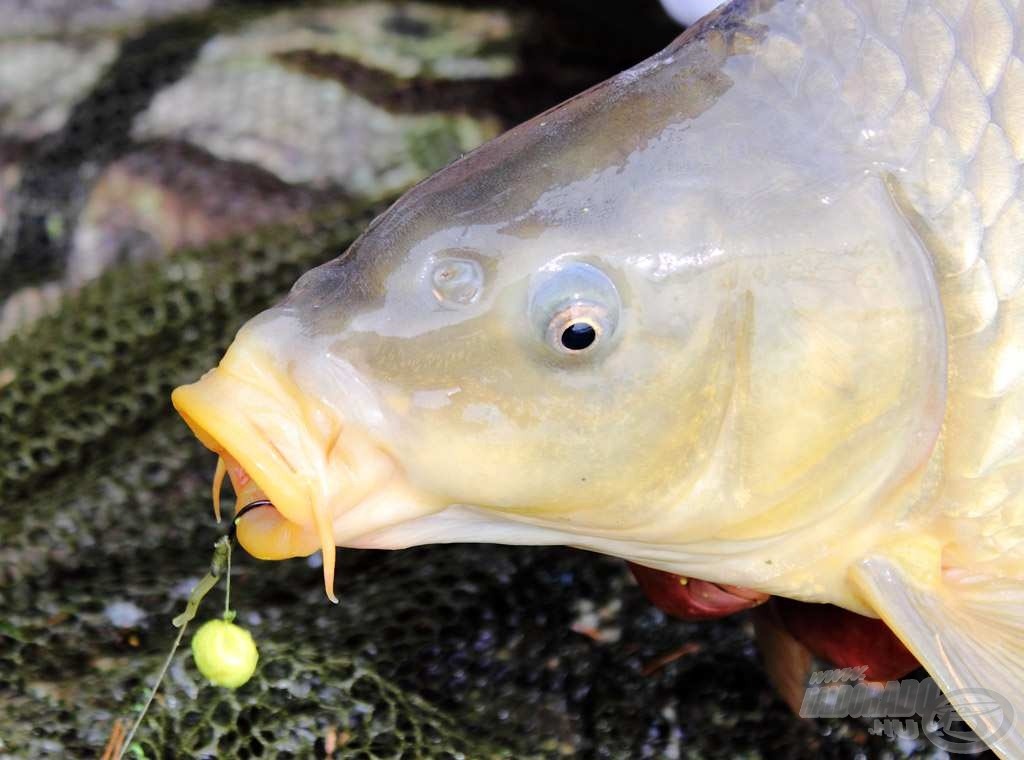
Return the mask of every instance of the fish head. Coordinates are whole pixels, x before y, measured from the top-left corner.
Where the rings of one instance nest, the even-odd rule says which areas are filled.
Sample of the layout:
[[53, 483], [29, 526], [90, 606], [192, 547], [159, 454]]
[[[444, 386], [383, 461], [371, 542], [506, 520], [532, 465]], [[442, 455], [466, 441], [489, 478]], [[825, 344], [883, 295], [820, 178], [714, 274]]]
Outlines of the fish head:
[[612, 83], [513, 130], [414, 188], [365, 232], [344, 255], [305, 274], [282, 302], [245, 325], [218, 368], [174, 393], [174, 404], [207, 446], [229, 458], [229, 469], [248, 477], [274, 507], [239, 526], [239, 541], [256, 556], [279, 558], [324, 550], [329, 575], [335, 545], [391, 548], [445, 541], [570, 543], [722, 582], [758, 585], [707, 566], [708, 550], [667, 552], [670, 547], [750, 542], [797, 531], [873, 489], [894, 486], [919, 468], [940, 424], [944, 375], [942, 319], [924, 252], [883, 185], [794, 156], [791, 143], [769, 129], [733, 131], [734, 119], [705, 121], [708, 105], [702, 99], [650, 106], [651, 88], [633, 76]]

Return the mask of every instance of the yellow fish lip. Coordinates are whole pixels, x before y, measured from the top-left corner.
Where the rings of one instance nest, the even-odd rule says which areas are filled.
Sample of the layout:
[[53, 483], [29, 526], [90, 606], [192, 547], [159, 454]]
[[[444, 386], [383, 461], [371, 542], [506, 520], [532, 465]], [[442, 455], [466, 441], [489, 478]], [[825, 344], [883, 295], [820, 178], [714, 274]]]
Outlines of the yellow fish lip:
[[[172, 404], [203, 445], [218, 454], [225, 464], [218, 465], [215, 490], [225, 470], [231, 477], [239, 501], [235, 511], [251, 500], [266, 498], [274, 508], [253, 510], [236, 526], [239, 543], [253, 556], [267, 560], [310, 555], [320, 548], [323, 552], [326, 595], [336, 602], [333, 591], [335, 548], [330, 502], [322, 496], [324, 490], [323, 441], [306, 421], [305, 398], [260, 346], [250, 341], [236, 341], [218, 366], [193, 383], [173, 390]], [[214, 507], [219, 512], [216, 496]]]
[[394, 457], [376, 440], [356, 424], [344, 424], [338, 412], [301, 388], [275, 358], [271, 346], [250, 335], [237, 338], [218, 366], [195, 382], [173, 390], [172, 404], [203, 445], [221, 457], [214, 479], [214, 506], [219, 515], [219, 485], [226, 473], [232, 480], [237, 498], [236, 512], [250, 502], [266, 499], [274, 507], [249, 510], [236, 526], [238, 542], [253, 556], [263, 559], [283, 559], [323, 552], [325, 588], [332, 601], [336, 544], [354, 545], [365, 534], [436, 511], [443, 505], [411, 486]]
[[[252, 395], [247, 386], [238, 384], [220, 368], [208, 373], [197, 382], [177, 388], [172, 394], [172, 404], [203, 445], [243, 471], [284, 516], [294, 522], [311, 527], [312, 523], [307, 507], [308, 501], [302, 492], [297, 473], [266, 433], [243, 409], [256, 400], [245, 397]], [[233, 476], [232, 481], [239, 496], [243, 498], [237, 476]], [[228, 466], [229, 475], [236, 468]]]
[[[175, 390], [172, 397], [173, 404], [200, 441], [220, 457], [214, 491], [219, 492], [220, 478], [225, 470], [232, 483], [237, 499], [235, 514], [248, 503], [264, 499], [270, 502], [271, 509], [254, 510], [236, 524], [236, 535], [243, 548], [255, 558], [272, 560], [311, 555], [321, 547], [292, 472], [281, 458], [270, 440], [260, 436], [251, 421], [241, 414], [224, 413], [224, 407], [218, 403], [222, 383], [211, 384], [212, 376], [198, 382]], [[219, 502], [216, 494], [213, 502], [219, 519]]]

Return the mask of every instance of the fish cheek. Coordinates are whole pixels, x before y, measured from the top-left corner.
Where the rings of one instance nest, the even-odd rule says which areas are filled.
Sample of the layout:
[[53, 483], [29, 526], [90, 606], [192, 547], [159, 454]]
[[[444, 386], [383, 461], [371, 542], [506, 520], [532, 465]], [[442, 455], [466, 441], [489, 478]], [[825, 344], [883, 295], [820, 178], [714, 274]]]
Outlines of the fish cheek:
[[671, 337], [629, 337], [604, 361], [574, 366], [543, 360], [504, 343], [500, 362], [478, 353], [473, 371], [448, 381], [457, 382], [457, 392], [419, 397], [403, 417], [402, 456], [412, 480], [453, 503], [469, 504], [551, 519], [585, 520], [593, 526], [621, 524], [622, 519], [643, 520], [679, 482], [699, 470], [724, 413], [731, 384], [731, 312], [698, 324], [692, 343]]
[[367, 334], [351, 336], [338, 347], [377, 388], [390, 420], [387, 444], [413, 485], [453, 503], [509, 504], [517, 502], [530, 481], [542, 488], [546, 472], [537, 467], [551, 447], [543, 412], [555, 389], [547, 368], [522, 347], [528, 323], [524, 315], [518, 322], [498, 310], [487, 310], [470, 318], [407, 338]]
[[390, 419], [387, 445], [414, 485], [447, 501], [528, 512], [565, 513], [607, 502], [621, 508], [651, 501], [707, 459], [708, 439], [714, 439], [730, 385], [736, 304], [718, 304], [680, 321], [672, 288], [663, 289], [660, 309], [628, 315], [606, 352], [569, 357], [548, 344], [525, 310], [527, 277], [504, 286], [488, 306], [411, 337], [351, 332], [335, 347], [377, 389]]

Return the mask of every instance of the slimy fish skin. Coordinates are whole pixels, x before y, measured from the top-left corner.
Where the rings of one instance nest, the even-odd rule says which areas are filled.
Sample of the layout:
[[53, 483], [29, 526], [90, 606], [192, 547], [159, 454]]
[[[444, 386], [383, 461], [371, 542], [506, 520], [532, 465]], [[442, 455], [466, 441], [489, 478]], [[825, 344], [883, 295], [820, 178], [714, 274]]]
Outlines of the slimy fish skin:
[[[333, 599], [335, 546], [390, 548], [454, 541], [571, 545], [679, 575], [807, 602], [829, 603], [884, 621], [943, 688], [978, 733], [1003, 757], [1024, 757], [1024, 189], [1024, 5], [1001, 0], [781, 0], [733, 3], [701, 21], [656, 56], [494, 140], [417, 186], [378, 219], [344, 255], [304, 275], [283, 302], [246, 324], [216, 370], [174, 392], [174, 404], [205, 445], [221, 455], [243, 502], [266, 498], [274, 506], [250, 511], [238, 526], [239, 541], [257, 557], [282, 558], [323, 551], [326, 589]], [[969, 697], [983, 688], [1002, 697], [1007, 710], [970, 710]]]

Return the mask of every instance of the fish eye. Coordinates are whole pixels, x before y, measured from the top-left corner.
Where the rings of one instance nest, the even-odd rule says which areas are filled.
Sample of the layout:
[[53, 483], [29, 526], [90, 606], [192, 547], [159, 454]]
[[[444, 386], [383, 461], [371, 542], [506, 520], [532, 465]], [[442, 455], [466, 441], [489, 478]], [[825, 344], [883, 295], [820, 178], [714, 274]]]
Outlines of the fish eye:
[[613, 282], [600, 270], [589, 264], [575, 262], [564, 267], [538, 273], [532, 283], [530, 303], [531, 317], [547, 345], [559, 354], [566, 355], [591, 354], [608, 342], [616, 329], [621, 306], [618, 292]]

